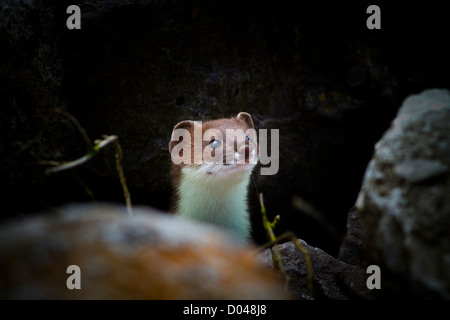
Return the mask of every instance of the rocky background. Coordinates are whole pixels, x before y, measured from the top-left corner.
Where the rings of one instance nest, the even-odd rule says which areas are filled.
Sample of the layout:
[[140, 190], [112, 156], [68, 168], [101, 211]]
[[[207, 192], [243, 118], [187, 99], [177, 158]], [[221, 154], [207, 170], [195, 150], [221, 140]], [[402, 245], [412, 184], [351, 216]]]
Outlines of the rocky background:
[[[282, 215], [275, 233], [291, 230], [313, 247], [318, 247], [332, 257], [337, 257], [346, 232], [347, 214], [358, 198], [365, 171], [374, 151], [374, 146], [388, 128], [405, 98], [428, 88], [450, 88], [445, 12], [431, 2], [425, 6], [381, 4], [382, 30], [367, 30], [366, 25], [368, 1], [357, 4], [294, 2], [275, 3], [228, 1], [80, 1], [82, 30], [68, 30], [66, 9], [73, 1], [4, 0], [0, 4], [0, 177], [5, 190], [1, 191], [0, 220], [19, 219], [39, 210], [55, 208], [64, 203], [102, 201], [124, 203], [122, 191], [115, 167], [114, 148], [106, 148], [94, 159], [76, 169], [47, 176], [41, 160], [68, 161], [86, 154], [86, 144], [80, 132], [67, 117], [54, 110], [58, 108], [73, 114], [94, 141], [104, 134], [118, 134], [123, 151], [123, 165], [133, 204], [144, 204], [164, 210], [168, 209], [171, 195], [170, 174], [170, 158], [167, 148], [173, 126], [181, 120], [228, 117], [243, 111], [251, 113], [257, 128], [280, 129], [280, 171], [274, 176], [255, 175], [249, 191], [255, 242], [263, 244], [266, 240], [259, 212], [257, 193], [263, 192], [269, 216]], [[392, 261], [377, 240], [383, 234], [377, 227], [368, 235], [375, 242], [366, 244], [375, 251], [373, 259], [384, 259], [394, 274], [416, 274], [418, 269], [405, 266], [405, 262]], [[424, 169], [441, 172], [436, 178], [445, 177], [446, 164], [413, 161], [389, 168], [400, 175]], [[448, 228], [422, 234], [427, 227], [407, 229], [420, 238], [448, 234]], [[316, 210], [298, 210], [292, 203], [296, 195], [313, 206]], [[409, 244], [399, 249], [402, 256], [410, 255], [411, 247], [427, 251], [434, 241], [424, 247]], [[432, 201], [439, 209], [447, 208], [448, 196], [442, 195]], [[447, 245], [433, 252], [448, 263]], [[449, 276], [441, 271], [430, 270], [435, 282]], [[429, 185], [419, 177], [400, 181]], [[402, 296], [402, 289], [393, 287], [394, 296]], [[402, 229], [401, 221], [394, 223], [395, 232]], [[437, 285], [437, 292], [449, 290]]]

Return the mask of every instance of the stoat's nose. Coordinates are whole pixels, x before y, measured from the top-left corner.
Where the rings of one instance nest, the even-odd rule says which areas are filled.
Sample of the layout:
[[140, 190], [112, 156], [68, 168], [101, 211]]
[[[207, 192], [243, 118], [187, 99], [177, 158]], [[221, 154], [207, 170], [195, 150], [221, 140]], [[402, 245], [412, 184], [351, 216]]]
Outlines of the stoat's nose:
[[240, 151], [240, 154], [246, 158], [244, 159], [249, 159], [250, 151], [250, 147], [247, 145], [246, 145], [242, 147]]
[[244, 145], [240, 147], [237, 152], [238, 154], [239, 160], [244, 160], [245, 162], [243, 163], [254, 163], [254, 162], [256, 159], [256, 153], [254, 148], [250, 145]]

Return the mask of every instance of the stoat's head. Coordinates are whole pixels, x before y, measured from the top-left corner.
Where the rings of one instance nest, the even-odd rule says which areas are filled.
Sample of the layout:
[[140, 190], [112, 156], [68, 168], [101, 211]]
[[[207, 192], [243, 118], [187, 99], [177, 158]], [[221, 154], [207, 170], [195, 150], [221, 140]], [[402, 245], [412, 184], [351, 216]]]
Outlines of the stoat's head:
[[258, 152], [257, 136], [251, 116], [247, 113], [241, 112], [234, 118], [214, 120], [205, 122], [188, 120], [180, 122], [174, 127], [169, 147], [174, 168], [189, 172], [189, 176], [197, 177], [202, 179], [218, 181], [235, 181], [248, 177], [259, 159]]

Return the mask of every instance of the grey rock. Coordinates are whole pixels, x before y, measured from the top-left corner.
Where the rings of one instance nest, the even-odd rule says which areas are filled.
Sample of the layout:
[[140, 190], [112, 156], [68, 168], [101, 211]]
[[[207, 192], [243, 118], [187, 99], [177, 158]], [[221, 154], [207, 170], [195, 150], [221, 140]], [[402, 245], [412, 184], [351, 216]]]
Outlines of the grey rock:
[[421, 182], [429, 179], [437, 177], [443, 174], [448, 173], [448, 168], [439, 162], [421, 159], [406, 159], [406, 160], [394, 166], [394, 173], [398, 176], [406, 180], [411, 183], [417, 182]]
[[[334, 300], [361, 299], [372, 299], [376, 296], [373, 291], [367, 288], [366, 282], [369, 275], [366, 272], [366, 268], [360, 265], [352, 265], [334, 258], [322, 250], [318, 248], [310, 246], [302, 240], [300, 240], [305, 248], [309, 251], [313, 268], [314, 276], [313, 280], [314, 292], [309, 291], [307, 283], [307, 278], [308, 272], [303, 254], [297, 249], [292, 241], [278, 245], [285, 270], [290, 279], [288, 288], [289, 292], [294, 298], [301, 299], [330, 299]], [[274, 270], [281, 280], [283, 280], [282, 274], [275, 269], [272, 259], [272, 254], [270, 249], [266, 249], [260, 256], [263, 263]]]
[[396, 296], [408, 294], [419, 297], [431, 297], [450, 298], [450, 266], [449, 262], [450, 250], [450, 178], [449, 174], [450, 162], [450, 94], [448, 90], [440, 89], [431, 89], [409, 97], [404, 102], [390, 128], [376, 145], [374, 155], [367, 168], [362, 187], [357, 203], [363, 229], [363, 243], [367, 253], [372, 261], [380, 265], [382, 272], [392, 275], [390, 286]]
[[345, 236], [339, 249], [337, 259], [350, 264], [357, 265], [361, 265], [365, 259], [364, 254], [362, 250], [362, 231], [360, 221], [359, 212], [354, 206], [349, 212], [347, 218], [347, 231]]

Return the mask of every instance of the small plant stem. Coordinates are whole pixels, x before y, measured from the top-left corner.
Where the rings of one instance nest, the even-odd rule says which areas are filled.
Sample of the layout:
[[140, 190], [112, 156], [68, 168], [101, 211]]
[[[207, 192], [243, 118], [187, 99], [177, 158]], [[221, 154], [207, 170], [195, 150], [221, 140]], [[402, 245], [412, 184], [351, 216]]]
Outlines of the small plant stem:
[[130, 193], [129, 193], [127, 185], [125, 176], [123, 171], [122, 162], [122, 153], [123, 155], [122, 149], [118, 141], [118, 139], [117, 139], [113, 142], [115, 142], [115, 146], [116, 152], [115, 156], [116, 160], [116, 166], [120, 181], [123, 190], [129, 216], [132, 217], [133, 215], [131, 201]]
[[282, 259], [277, 243], [275, 242], [276, 238], [275, 233], [274, 235], [273, 229], [279, 220], [279, 216], [276, 216], [273, 222], [269, 222], [267, 218], [266, 210], [263, 199], [263, 195], [261, 192], [259, 196], [261, 211], [263, 218], [263, 225], [267, 233], [268, 237], [270, 241], [274, 242], [273, 248], [271, 247], [272, 256], [273, 262], [277, 270], [281, 272], [285, 280], [285, 287], [287, 291], [289, 287], [290, 277], [286, 272], [283, 265]]
[[313, 286], [314, 272], [311, 257], [309, 252], [299, 239], [292, 232], [288, 231], [277, 237], [274, 235], [273, 229], [280, 218], [279, 214], [276, 216], [273, 222], [269, 222], [267, 218], [266, 209], [264, 205], [262, 192], [260, 195], [260, 201], [261, 211], [263, 218], [263, 224], [266, 231], [268, 235], [270, 241], [264, 245], [259, 248], [257, 252], [261, 252], [267, 248], [271, 248], [272, 258], [276, 268], [281, 272], [285, 280], [286, 288], [288, 288], [290, 278], [287, 274], [282, 263], [282, 260], [277, 243], [282, 240], [286, 239], [290, 239], [294, 244], [297, 249], [301, 252], [305, 260], [305, 264], [307, 269], [307, 285], [308, 289], [312, 296], [314, 296], [314, 284]]
[[[74, 116], [67, 112], [61, 109], [55, 109], [55, 111], [67, 117], [76, 127], [83, 137], [86, 142], [88, 150], [87, 154], [75, 160], [67, 162], [59, 162], [50, 160], [46, 161], [39, 161], [39, 164], [54, 166], [47, 169], [45, 173], [50, 174], [74, 168], [86, 162], [97, 155], [101, 149], [113, 142], [114, 142], [115, 150], [116, 167], [121, 185], [124, 195], [127, 207], [128, 214], [131, 218], [133, 214], [130, 194], [126, 183], [126, 179], [123, 171], [122, 162], [122, 158], [123, 154], [122, 149], [118, 141], [118, 136], [114, 135], [109, 135], [111, 136], [104, 135], [102, 140], [95, 140], [93, 144], [87, 133]], [[89, 190], [88, 194], [92, 197], [92, 192]]]

